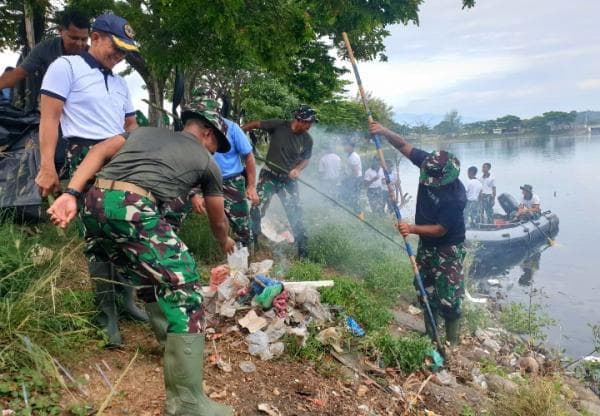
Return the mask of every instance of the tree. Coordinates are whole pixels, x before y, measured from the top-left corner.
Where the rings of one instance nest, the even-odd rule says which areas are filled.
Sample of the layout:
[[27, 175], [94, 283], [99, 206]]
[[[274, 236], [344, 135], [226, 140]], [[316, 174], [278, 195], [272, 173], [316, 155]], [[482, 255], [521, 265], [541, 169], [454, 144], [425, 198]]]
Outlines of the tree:
[[510, 130], [521, 126], [522, 121], [521, 120], [518, 116], [511, 115], [507, 115], [496, 119], [496, 122], [502, 127]]
[[456, 110], [453, 110], [446, 114], [443, 121], [442, 121], [434, 127], [435, 131], [440, 134], [447, 135], [457, 134], [461, 127], [461, 118]]
[[542, 116], [546, 124], [552, 129], [570, 128], [572, 123], [576, 120], [576, 112], [570, 112], [570, 113], [558, 111], [551, 111], [549, 112], [545, 112]]

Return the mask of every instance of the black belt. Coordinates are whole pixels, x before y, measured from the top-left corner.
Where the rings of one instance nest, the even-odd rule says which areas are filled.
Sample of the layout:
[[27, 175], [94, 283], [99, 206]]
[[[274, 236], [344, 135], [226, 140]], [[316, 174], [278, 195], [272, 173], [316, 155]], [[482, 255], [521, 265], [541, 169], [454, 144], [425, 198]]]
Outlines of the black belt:
[[64, 137], [64, 139], [68, 141], [71, 144], [83, 145], [88, 146], [92, 146], [105, 140], [107, 139], [97, 139], [99, 140], [76, 137], [71, 136], [73, 137]]
[[241, 172], [236, 174], [230, 175], [223, 177], [223, 181], [230, 180], [243, 176], [243, 174]]

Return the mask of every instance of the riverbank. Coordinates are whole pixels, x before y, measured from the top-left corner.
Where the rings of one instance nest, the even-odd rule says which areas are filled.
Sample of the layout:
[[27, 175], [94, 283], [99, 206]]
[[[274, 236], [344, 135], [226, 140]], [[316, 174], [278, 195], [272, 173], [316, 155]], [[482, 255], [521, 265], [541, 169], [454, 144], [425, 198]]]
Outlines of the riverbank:
[[[372, 236], [357, 246], [356, 232], [342, 224], [323, 224], [311, 229], [310, 262], [294, 262], [289, 256], [293, 249], [285, 243], [266, 246], [260, 255], [275, 260], [272, 276], [287, 280], [334, 279], [335, 287], [320, 291], [322, 301], [354, 317], [368, 334], [358, 338], [334, 321], [331, 325], [340, 329], [342, 354], [316, 340], [321, 328], [313, 327], [304, 346], [286, 339], [284, 356], [266, 362], [249, 355], [243, 329], [236, 325], [239, 316], [218, 319], [210, 324], [205, 390], [215, 399], [236, 406], [239, 415], [256, 414], [260, 405], [282, 415], [358, 415], [419, 414], [457, 416], [487, 414], [504, 415], [500, 408], [531, 406], [530, 397], [539, 398], [539, 411], [551, 409], [551, 413], [531, 412], [527, 414], [592, 414], [600, 403], [590, 390], [562, 370], [557, 360], [550, 357], [539, 343], [525, 340], [500, 327], [495, 315], [513, 322], [523, 318], [523, 310], [503, 312], [502, 306], [494, 302], [484, 309], [472, 303], [466, 309], [463, 342], [457, 350], [448, 352], [445, 371], [432, 372], [427, 339], [420, 340], [422, 317], [415, 307], [410, 268], [403, 259], [398, 259], [396, 248], [388, 251]], [[161, 352], [147, 324], [123, 323], [125, 348], [105, 351], [102, 338], [92, 325], [93, 306], [79, 240], [70, 229], [65, 242], [49, 224], [33, 229], [2, 225], [1, 267], [5, 277], [0, 284], [6, 305], [11, 305], [11, 313], [4, 309], [0, 327], [3, 349], [0, 382], [0, 407], [26, 412], [25, 393], [28, 405], [39, 414], [95, 414], [104, 407], [103, 414], [161, 415], [164, 399], [161, 364]], [[203, 276], [221, 257], [202, 219], [191, 220], [186, 230], [192, 250], [211, 263], [202, 262]], [[247, 374], [240, 367], [240, 362], [251, 361], [257, 369]], [[229, 365], [230, 372], [215, 363], [214, 354]]]

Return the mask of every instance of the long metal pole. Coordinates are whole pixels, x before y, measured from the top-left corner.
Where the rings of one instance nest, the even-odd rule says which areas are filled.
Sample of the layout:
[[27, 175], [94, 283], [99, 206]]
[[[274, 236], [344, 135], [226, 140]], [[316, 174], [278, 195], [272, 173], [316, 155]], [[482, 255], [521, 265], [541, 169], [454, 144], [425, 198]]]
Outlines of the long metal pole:
[[[441, 352], [443, 353], [443, 347], [439, 340], [436, 323], [428, 299], [427, 293], [424, 287], [412, 247], [406, 237], [403, 236], [406, 250], [415, 276], [415, 280], [431, 326], [433, 338]], [[371, 135], [375, 144], [381, 167], [384, 173], [385, 179], [388, 189], [390, 200], [393, 201], [394, 211], [398, 224], [401, 222], [402, 217], [394, 191], [391, 182], [390, 176], [386, 164], [379, 135]], [[360, 95], [367, 114], [369, 123], [374, 121], [372, 115], [359, 73], [357, 65], [349, 39], [346, 32], [343, 32], [343, 37], [356, 80]]]

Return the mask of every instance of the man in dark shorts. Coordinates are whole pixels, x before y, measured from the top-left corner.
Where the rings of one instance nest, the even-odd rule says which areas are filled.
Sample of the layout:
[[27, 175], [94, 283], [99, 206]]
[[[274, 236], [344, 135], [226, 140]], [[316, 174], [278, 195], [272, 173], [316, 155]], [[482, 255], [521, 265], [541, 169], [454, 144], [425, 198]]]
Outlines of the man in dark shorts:
[[[416, 204], [415, 225], [401, 222], [398, 227], [404, 238], [413, 233], [419, 235], [419, 244], [416, 259], [423, 279], [423, 283], [430, 296], [430, 304], [435, 318], [438, 313], [445, 319], [446, 333], [446, 340], [455, 345], [459, 344], [461, 309], [461, 305], [464, 294], [464, 276], [463, 271], [465, 228], [463, 213], [466, 203], [466, 194], [464, 186], [458, 178], [460, 171], [460, 161], [450, 153], [442, 150], [428, 153], [409, 144], [400, 135], [374, 122], [370, 127], [370, 133], [383, 135], [396, 148], [420, 169], [419, 185]], [[425, 316], [426, 326], [429, 336], [434, 332]]]
[[[187, 198], [192, 188], [198, 188], [203, 193], [206, 210], [213, 233], [225, 253], [232, 252], [235, 243], [228, 235], [228, 221], [225, 215], [221, 172], [211, 156], [215, 151], [226, 152], [231, 148], [226, 136], [226, 125], [211, 102], [198, 102], [182, 110], [183, 132], [175, 133], [165, 129], [142, 127], [129, 134], [118, 135], [94, 146], [77, 169], [65, 193], [57, 199], [48, 212], [56, 225], [65, 227], [77, 213], [77, 201], [89, 181], [96, 176], [95, 184], [85, 193], [82, 211], [82, 218], [89, 235], [94, 237], [86, 248], [86, 255], [112, 261], [135, 286], [141, 286], [139, 293], [141, 299], [153, 306], [149, 309], [157, 339], [165, 340], [164, 375], [166, 391], [166, 415], [233, 416], [233, 409], [211, 401], [203, 392], [204, 317], [201, 284], [195, 261], [188, 249], [162, 214], [160, 205], [179, 198]], [[103, 167], [105, 160], [111, 160]]]
[[305, 105], [303, 105], [293, 112], [294, 119], [290, 121], [282, 120], [274, 120], [252, 121], [241, 127], [246, 132], [255, 129], [261, 129], [266, 131], [271, 135], [265, 165], [259, 175], [257, 190], [260, 201], [258, 205], [254, 205], [251, 210], [252, 232], [255, 241], [261, 233], [261, 220], [273, 195], [278, 194], [286, 213], [297, 246], [298, 256], [302, 258], [307, 256], [307, 238], [302, 219], [302, 212], [300, 206], [297, 178], [306, 167], [312, 155], [313, 140], [308, 131], [313, 123], [317, 121], [316, 111]]

